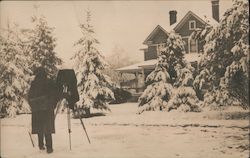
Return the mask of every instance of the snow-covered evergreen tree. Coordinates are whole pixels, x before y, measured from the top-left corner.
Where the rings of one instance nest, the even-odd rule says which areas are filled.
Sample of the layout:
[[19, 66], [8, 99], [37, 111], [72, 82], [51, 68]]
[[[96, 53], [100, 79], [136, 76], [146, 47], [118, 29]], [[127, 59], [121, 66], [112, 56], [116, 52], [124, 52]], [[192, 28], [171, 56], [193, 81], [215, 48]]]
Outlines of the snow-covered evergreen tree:
[[248, 56], [249, 52], [249, 5], [248, 1], [244, 0], [234, 0], [234, 3], [232, 7], [226, 11], [223, 17], [220, 21], [218, 26], [214, 26], [209, 33], [208, 32], [205, 39], [206, 43], [204, 47], [204, 54], [202, 58], [201, 64], [202, 70], [200, 74], [196, 77], [195, 86], [200, 88], [204, 87], [203, 84], [208, 87], [206, 96], [208, 96], [204, 102], [205, 106], [209, 106], [214, 102], [218, 106], [232, 105], [235, 100], [240, 101], [243, 105], [247, 105], [249, 102], [248, 87], [249, 60]]
[[29, 69], [27, 53], [27, 44], [23, 41], [21, 37], [21, 33], [17, 27], [11, 28], [10, 29], [9, 24], [7, 30], [3, 31], [1, 29], [0, 44], [0, 71], [1, 75], [0, 82], [0, 103], [1, 101], [0, 110], [1, 114], [12, 117], [18, 113], [29, 112], [30, 110], [29, 106], [25, 98], [29, 84], [28, 84], [30, 80], [31, 70]]
[[91, 12], [88, 10], [86, 13], [86, 21], [84, 24], [80, 24], [80, 28], [82, 32], [82, 37], [76, 42], [75, 46], [77, 46], [78, 50], [73, 57], [75, 65], [74, 70], [75, 68], [77, 78], [79, 95], [80, 95], [80, 100], [77, 106], [80, 108], [88, 109], [87, 112], [91, 108], [95, 108], [99, 109], [110, 110], [108, 106], [108, 102], [114, 99], [114, 95], [111, 89], [110, 89], [113, 85], [109, 77], [102, 72], [108, 65], [104, 59], [104, 58], [97, 49], [97, 45], [99, 44], [98, 40], [94, 36], [94, 31], [93, 27], [90, 23], [91, 17]]
[[49, 75], [49, 77], [51, 77], [56, 74], [57, 70], [57, 66], [62, 64], [62, 60], [56, 56], [55, 48], [56, 46], [56, 40], [54, 36], [53, 35], [53, 28], [48, 26], [47, 22], [45, 18], [46, 17], [40, 16], [42, 17], [32, 17], [32, 22], [34, 23], [35, 27], [30, 31], [30, 35], [29, 39], [31, 43], [30, 44], [30, 53], [31, 61], [30, 65], [33, 72], [37, 67], [44, 67]]
[[177, 77], [179, 70], [185, 66], [185, 64], [183, 60], [184, 52], [184, 43], [179, 35], [177, 35], [173, 32], [172, 31], [169, 35], [169, 36], [167, 41], [161, 49], [161, 53], [159, 57], [158, 56], [158, 61], [154, 70], [149, 75], [146, 80], [147, 87], [142, 94], [139, 99], [139, 112], [137, 113], [142, 113], [143, 111], [150, 110], [162, 109], [166, 107], [171, 95], [172, 95], [172, 90], [173, 88], [172, 83], [176, 82]]

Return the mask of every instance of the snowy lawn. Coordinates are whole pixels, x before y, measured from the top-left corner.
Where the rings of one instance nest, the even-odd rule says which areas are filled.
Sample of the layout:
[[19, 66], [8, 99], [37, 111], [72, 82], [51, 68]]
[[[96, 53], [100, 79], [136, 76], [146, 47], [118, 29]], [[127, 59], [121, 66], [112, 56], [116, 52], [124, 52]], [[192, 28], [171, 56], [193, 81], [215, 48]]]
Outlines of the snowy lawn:
[[[89, 144], [80, 123], [79, 119], [71, 119], [72, 127], [72, 151], [69, 150], [69, 146], [67, 128], [67, 114], [59, 114], [56, 120], [56, 134], [53, 135], [54, 153], [48, 155], [45, 151], [39, 151], [37, 145], [37, 139], [35, 134], [34, 137], [36, 147], [33, 148], [28, 135], [28, 131], [30, 124], [30, 115], [21, 115], [14, 118], [1, 119], [1, 156], [4, 158], [58, 158], [205, 158], [247, 158], [249, 153], [249, 139], [248, 135], [249, 124], [247, 111], [236, 109], [218, 112], [213, 111], [197, 113], [163, 112], [158, 111], [152, 112], [145, 112], [140, 115], [136, 115], [137, 109], [137, 103], [128, 103], [117, 105], [110, 105], [112, 113], [106, 112], [102, 115], [83, 119], [92, 143]], [[92, 111], [96, 113], [101, 111]]]

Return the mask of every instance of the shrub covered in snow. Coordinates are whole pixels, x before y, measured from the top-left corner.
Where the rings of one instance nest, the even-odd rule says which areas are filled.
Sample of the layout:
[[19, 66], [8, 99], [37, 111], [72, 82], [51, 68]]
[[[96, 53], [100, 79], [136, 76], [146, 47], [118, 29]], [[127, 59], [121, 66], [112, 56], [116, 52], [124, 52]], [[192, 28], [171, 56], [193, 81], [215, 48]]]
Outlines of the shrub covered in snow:
[[206, 107], [210, 107], [210, 109], [214, 109], [214, 110], [226, 107], [231, 105], [235, 103], [233, 99], [235, 98], [230, 98], [230, 95], [228, 91], [224, 89], [216, 89], [218, 90], [213, 90], [208, 93], [206, 93], [204, 97], [204, 101], [203, 106]]
[[94, 108], [106, 110], [109, 110], [108, 103], [114, 98], [114, 94], [110, 88], [113, 84], [108, 76], [103, 73], [103, 71], [108, 65], [104, 59], [104, 58], [97, 49], [97, 45], [99, 44], [98, 40], [94, 36], [94, 32], [93, 27], [90, 23], [91, 17], [90, 11], [87, 11], [87, 18], [85, 24], [80, 24], [80, 26], [83, 36], [77, 41], [75, 45], [78, 49], [73, 58], [75, 64], [74, 68], [76, 72], [79, 95], [80, 95], [80, 100], [77, 104], [78, 108], [85, 108], [89, 110], [90, 108]]
[[196, 93], [193, 88], [192, 86], [193, 84], [193, 76], [191, 70], [187, 69], [188, 68], [184, 68], [180, 70], [180, 73], [178, 83], [180, 84], [173, 94], [171, 98], [167, 104], [166, 110], [169, 111], [175, 109], [179, 111], [188, 112], [192, 111], [193, 112], [197, 112], [201, 111], [200, 106], [200, 102], [196, 95]]
[[139, 100], [139, 109], [138, 113], [142, 113], [143, 111], [156, 110], [162, 110], [169, 100], [172, 93], [172, 85], [168, 83], [164, 83], [164, 81], [159, 81], [161, 82], [156, 82], [149, 85], [140, 97]]
[[210, 98], [205, 100], [205, 105], [213, 104], [213, 102], [219, 106], [231, 104], [235, 99], [241, 102], [243, 106], [248, 106], [249, 102], [248, 84], [249, 70], [249, 57], [248, 59], [249, 51], [249, 5], [248, 1], [244, 0], [234, 0], [234, 3], [232, 7], [226, 11], [223, 17], [219, 23], [219, 25], [213, 27], [210, 32], [206, 35], [205, 39], [206, 43], [204, 47], [204, 54], [202, 58], [201, 65], [202, 70], [200, 74], [196, 77], [195, 82], [195, 87], [201, 89], [207, 87], [206, 95]]
[[114, 94], [114, 97], [115, 99], [109, 103], [113, 104], [118, 104], [127, 102], [132, 96], [133, 95], [129, 92], [121, 88], [115, 87], [117, 88], [115, 88], [112, 90]]

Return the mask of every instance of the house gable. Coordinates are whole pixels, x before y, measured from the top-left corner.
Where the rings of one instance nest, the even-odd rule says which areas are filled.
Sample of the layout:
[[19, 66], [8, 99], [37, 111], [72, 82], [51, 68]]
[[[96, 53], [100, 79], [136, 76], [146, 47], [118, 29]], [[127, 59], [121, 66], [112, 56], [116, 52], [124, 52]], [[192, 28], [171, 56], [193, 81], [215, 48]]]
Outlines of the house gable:
[[143, 44], [148, 45], [161, 43], [166, 42], [169, 33], [159, 25], [157, 25], [157, 26], [149, 35], [144, 41]]
[[[183, 37], [186, 37], [191, 35], [191, 34], [195, 29], [196, 28], [201, 28], [201, 29], [205, 28], [206, 24], [207, 25], [209, 24], [207, 23], [202, 19], [191, 11], [189, 11], [182, 19], [174, 28], [174, 31]], [[192, 29], [192, 26], [196, 27]]]
[[144, 49], [144, 59], [145, 61], [153, 59], [156, 59], [158, 56], [158, 47], [157, 45], [162, 43], [166, 43], [167, 39], [168, 39], [169, 33], [164, 30], [159, 24], [150, 34], [143, 43], [144, 44], [148, 46], [148, 48], [146, 49]]

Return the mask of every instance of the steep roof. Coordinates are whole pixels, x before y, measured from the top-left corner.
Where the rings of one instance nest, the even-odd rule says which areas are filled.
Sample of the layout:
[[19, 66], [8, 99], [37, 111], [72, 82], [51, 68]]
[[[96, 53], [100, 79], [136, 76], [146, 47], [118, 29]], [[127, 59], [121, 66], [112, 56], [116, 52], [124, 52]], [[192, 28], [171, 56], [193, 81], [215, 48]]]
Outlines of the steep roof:
[[159, 25], [158, 24], [155, 28], [148, 36], [144, 41], [143, 44], [147, 44], [147, 43], [150, 39], [154, 37], [154, 36], [157, 32], [157, 31], [161, 30], [168, 35], [169, 33], [169, 32], [178, 30], [184, 23], [185, 25], [186, 20], [191, 16], [193, 16], [197, 19], [202, 23], [205, 25], [207, 24], [210, 25], [215, 25], [219, 23], [216, 20], [209, 16], [203, 15], [201, 14], [203, 13], [195, 13], [192, 11], [188, 11], [183, 18], [177, 18], [181, 20], [177, 20], [177, 22], [170, 26], [164, 27], [163, 27]]
[[184, 25], [186, 21], [190, 16], [194, 16], [197, 19], [202, 23], [205, 25], [206, 24], [211, 25], [215, 25], [219, 23], [214, 19], [212, 17], [205, 15], [200, 14], [202, 13], [195, 13], [192, 11], [188, 11], [183, 18], [178, 18], [181, 20], [177, 20], [177, 22], [170, 26], [164, 27], [165, 30], [169, 31], [169, 32], [174, 30], [174, 31], [178, 30], [182, 25], [183, 27], [183, 23]]
[[154, 36], [157, 32], [158, 31], [160, 30], [164, 32], [164, 34], [165, 32], [167, 36], [169, 34], [164, 28], [159, 25], [156, 26], [156, 27], [148, 36], [144, 41], [143, 44], [147, 44], [147, 43], [150, 39], [154, 37]]

